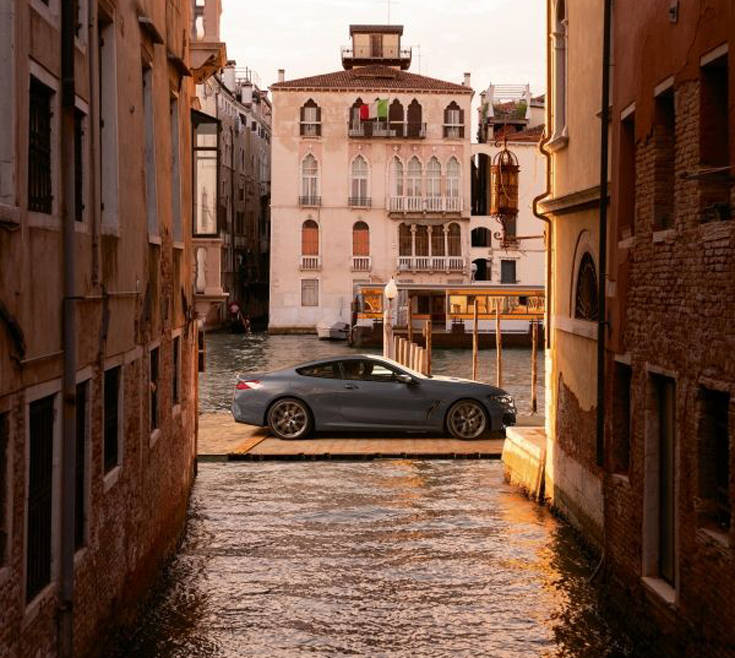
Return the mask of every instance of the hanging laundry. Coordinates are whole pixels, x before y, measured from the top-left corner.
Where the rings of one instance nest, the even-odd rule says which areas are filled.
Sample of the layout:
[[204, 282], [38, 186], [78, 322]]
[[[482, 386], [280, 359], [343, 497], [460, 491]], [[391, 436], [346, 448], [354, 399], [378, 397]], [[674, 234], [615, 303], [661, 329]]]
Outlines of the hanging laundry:
[[359, 109], [359, 116], [360, 120], [368, 120], [370, 117], [370, 109], [368, 105], [366, 104], [362, 104]]
[[369, 104], [369, 119], [379, 119], [387, 120], [388, 116], [388, 99], [377, 99], [373, 102]]

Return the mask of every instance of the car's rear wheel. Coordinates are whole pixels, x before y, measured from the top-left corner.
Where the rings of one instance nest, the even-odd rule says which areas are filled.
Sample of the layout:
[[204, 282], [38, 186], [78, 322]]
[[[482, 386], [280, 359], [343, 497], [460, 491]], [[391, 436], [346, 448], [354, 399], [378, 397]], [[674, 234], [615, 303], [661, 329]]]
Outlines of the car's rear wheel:
[[309, 409], [302, 401], [294, 398], [282, 398], [273, 404], [268, 413], [268, 423], [272, 432], [281, 439], [293, 440], [306, 438], [312, 430], [312, 421]]
[[456, 438], [466, 440], [475, 439], [482, 435], [487, 427], [487, 415], [481, 404], [475, 400], [465, 399], [454, 403], [447, 414], [447, 427], [451, 434]]

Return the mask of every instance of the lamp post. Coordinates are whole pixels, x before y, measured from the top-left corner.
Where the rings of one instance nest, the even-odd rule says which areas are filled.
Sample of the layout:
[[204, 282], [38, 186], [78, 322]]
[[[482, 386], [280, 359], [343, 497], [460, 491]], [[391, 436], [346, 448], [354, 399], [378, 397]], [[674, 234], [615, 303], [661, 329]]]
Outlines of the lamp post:
[[383, 356], [387, 358], [393, 358], [393, 339], [392, 316], [392, 303], [399, 293], [394, 278], [391, 278], [384, 288], [384, 292], [385, 300], [383, 314]]

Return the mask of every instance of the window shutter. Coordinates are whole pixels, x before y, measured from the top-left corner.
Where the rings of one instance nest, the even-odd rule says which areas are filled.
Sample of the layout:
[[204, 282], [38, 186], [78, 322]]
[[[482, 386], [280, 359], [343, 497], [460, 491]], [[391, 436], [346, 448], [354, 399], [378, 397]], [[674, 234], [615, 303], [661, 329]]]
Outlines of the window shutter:
[[321, 107], [317, 106], [316, 109], [316, 122], [317, 120], [316, 132], [317, 136], [321, 136]]
[[305, 119], [305, 106], [301, 106], [300, 111], [300, 135], [304, 136], [305, 132], [305, 127], [304, 123]]

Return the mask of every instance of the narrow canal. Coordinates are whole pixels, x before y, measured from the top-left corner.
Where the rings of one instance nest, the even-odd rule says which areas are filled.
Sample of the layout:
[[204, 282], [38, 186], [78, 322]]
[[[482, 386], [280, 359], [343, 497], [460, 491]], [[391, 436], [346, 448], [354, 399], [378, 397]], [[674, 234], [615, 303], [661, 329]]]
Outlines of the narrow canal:
[[[587, 581], [595, 565], [578, 544], [572, 531], [543, 508], [529, 502], [503, 482], [501, 463], [494, 461], [379, 460], [370, 462], [202, 463], [194, 486], [184, 540], [136, 629], [109, 655], [168, 658], [193, 656], [242, 657], [356, 656], [415, 657], [489, 656], [503, 658], [554, 656], [594, 658], [640, 655], [632, 641], [607, 612], [598, 589]], [[201, 382], [202, 411], [225, 411], [229, 404], [233, 372], [273, 368], [348, 351], [347, 346], [301, 337], [233, 336], [209, 336], [206, 373]], [[506, 351], [507, 386], [522, 404], [528, 401], [530, 350]], [[470, 360], [468, 352], [436, 350], [434, 371], [469, 376]], [[494, 353], [486, 351], [481, 376], [490, 380]]]

